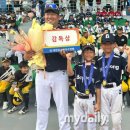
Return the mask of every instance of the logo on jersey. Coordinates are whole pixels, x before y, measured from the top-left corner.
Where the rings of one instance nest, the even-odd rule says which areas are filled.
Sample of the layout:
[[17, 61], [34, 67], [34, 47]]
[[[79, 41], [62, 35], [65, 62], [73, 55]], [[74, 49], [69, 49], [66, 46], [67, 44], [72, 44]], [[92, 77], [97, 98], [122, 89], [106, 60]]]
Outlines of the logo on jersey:
[[122, 42], [126, 40], [122, 39], [121, 39]]
[[[115, 70], [119, 70], [119, 66], [114, 65], [110, 65], [110, 68]], [[102, 71], [102, 68], [100, 68], [100, 71]], [[106, 66], [105, 67], [106, 69]]]
[[[77, 75], [76, 79], [78, 80], [82, 80], [82, 84], [83, 82], [83, 76]], [[92, 82], [94, 82], [94, 78], [92, 78]], [[89, 77], [86, 77], [87, 80], [89, 80]]]
[[106, 34], [106, 38], [110, 38], [109, 34]]

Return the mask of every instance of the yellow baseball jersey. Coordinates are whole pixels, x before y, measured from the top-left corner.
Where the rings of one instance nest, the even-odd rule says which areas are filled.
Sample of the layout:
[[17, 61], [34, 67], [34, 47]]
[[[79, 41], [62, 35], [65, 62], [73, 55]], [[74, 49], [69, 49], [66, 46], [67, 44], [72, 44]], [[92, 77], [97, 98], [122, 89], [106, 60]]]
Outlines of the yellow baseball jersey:
[[102, 35], [98, 38], [97, 42], [101, 45], [101, 43]]
[[95, 40], [93, 36], [91, 35], [89, 36], [87, 37], [89, 38], [85, 38], [83, 35], [80, 39], [80, 44], [83, 46], [90, 43], [91, 44], [95, 42]]

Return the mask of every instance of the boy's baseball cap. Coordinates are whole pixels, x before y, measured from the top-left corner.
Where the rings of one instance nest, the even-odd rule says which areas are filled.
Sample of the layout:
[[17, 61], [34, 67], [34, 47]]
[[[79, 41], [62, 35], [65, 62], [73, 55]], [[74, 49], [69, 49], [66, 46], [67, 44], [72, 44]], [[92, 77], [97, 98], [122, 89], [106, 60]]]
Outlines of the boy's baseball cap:
[[129, 21], [127, 20], [125, 21], [129, 23]]
[[47, 4], [45, 7], [45, 13], [51, 12], [55, 13], [59, 15], [59, 9], [57, 5], [55, 4]]
[[110, 42], [112, 45], [115, 41], [115, 36], [114, 38], [113, 34], [107, 33], [108, 34], [104, 34], [101, 39], [102, 44], [107, 44], [105, 43]]
[[86, 50], [92, 50], [95, 54], [95, 48], [92, 44], [88, 44], [82, 47], [82, 52], [84, 52]]
[[105, 30], [109, 31], [109, 30], [106, 26], [104, 29], [103, 27], [103, 33]]
[[112, 18], [111, 22], [115, 22]]
[[122, 30], [124, 29], [120, 26], [118, 26], [117, 30]]
[[5, 61], [10, 61], [7, 57], [3, 57], [5, 58], [2, 58], [2, 63], [7, 62]]

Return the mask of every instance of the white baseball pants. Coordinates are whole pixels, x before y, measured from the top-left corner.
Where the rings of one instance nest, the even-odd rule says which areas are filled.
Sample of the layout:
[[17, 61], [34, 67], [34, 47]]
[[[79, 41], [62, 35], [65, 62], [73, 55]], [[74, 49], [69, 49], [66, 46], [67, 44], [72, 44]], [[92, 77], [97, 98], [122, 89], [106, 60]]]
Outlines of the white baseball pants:
[[[77, 97], [79, 96], [75, 96], [74, 107], [74, 119], [75, 117], [74, 126], [74, 130], [84, 130], [84, 129], [86, 126], [88, 130], [96, 130], [96, 123], [94, 118], [93, 118], [95, 115], [94, 109], [95, 101], [95, 97], [92, 97], [88, 99], [82, 99]], [[89, 122], [89, 118], [90, 118], [94, 119], [93, 123], [91, 119], [91, 122]], [[84, 118], [85, 120], [83, 120]], [[86, 122], [84, 121], [86, 120]], [[89, 117], [90, 116], [92, 117]]]
[[122, 118], [121, 114], [122, 108], [122, 91], [121, 86], [117, 87], [107, 89], [102, 87], [101, 92], [101, 125], [100, 130], [109, 130], [109, 117], [111, 113], [112, 121], [113, 125], [112, 130], [121, 130], [121, 126]]
[[48, 72], [45, 73], [45, 79], [44, 76], [44, 72], [42, 71], [37, 71], [36, 78], [36, 91], [37, 109], [37, 117], [36, 130], [46, 130], [47, 128], [48, 122], [48, 118], [50, 105], [51, 93], [53, 93], [53, 97], [56, 104], [57, 109], [58, 113], [59, 125], [59, 130], [70, 130], [70, 125], [65, 120], [68, 115], [68, 80], [68, 76], [66, 71], [62, 71]]

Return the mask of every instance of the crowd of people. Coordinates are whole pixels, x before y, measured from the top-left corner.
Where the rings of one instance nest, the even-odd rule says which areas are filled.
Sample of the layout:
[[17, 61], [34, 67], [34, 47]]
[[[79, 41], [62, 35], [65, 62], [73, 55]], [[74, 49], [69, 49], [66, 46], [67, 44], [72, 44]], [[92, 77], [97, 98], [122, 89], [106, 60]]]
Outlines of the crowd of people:
[[[101, 9], [97, 9], [97, 12], [92, 12], [88, 9], [85, 13], [81, 12], [80, 14], [63, 14], [67, 10], [63, 10], [60, 14], [52, 10], [46, 10], [39, 14], [40, 9], [42, 10], [43, 8], [38, 8], [39, 3], [36, 4], [36, 10], [31, 11], [33, 17], [31, 15], [30, 19], [35, 17], [40, 24], [43, 24], [47, 22], [47, 14], [43, 19], [43, 15], [47, 13], [54, 13], [59, 15], [59, 19], [58, 23], [58, 27], [64, 29], [68, 29], [78, 28], [80, 35], [80, 42], [81, 50], [74, 53], [78, 54], [74, 57], [70, 54], [66, 54], [67, 61], [58, 54], [52, 55], [54, 58], [58, 57], [57, 65], [50, 59], [49, 55], [46, 55], [47, 61], [51, 63], [51, 69], [46, 67], [46, 73], [47, 79], [41, 79], [44, 70], [41, 69], [37, 70], [37, 79], [36, 83], [37, 87], [36, 90], [39, 95], [37, 95], [38, 111], [38, 115], [37, 130], [41, 130], [40, 128], [44, 129], [47, 125], [46, 121], [42, 124], [42, 117], [41, 113], [43, 114], [45, 113], [41, 112], [43, 106], [46, 112], [48, 110], [49, 106], [48, 102], [42, 104], [40, 98], [47, 98], [47, 100], [50, 100], [50, 90], [45, 86], [45, 92], [41, 91], [42, 89], [41, 83], [48, 86], [51, 84], [56, 104], [58, 109], [59, 117], [59, 122], [63, 123], [63, 117], [60, 117], [61, 113], [68, 114], [67, 109], [67, 101], [64, 101], [64, 98], [68, 96], [67, 91], [68, 89], [64, 87], [67, 85], [67, 79], [68, 77], [65, 71], [59, 71], [65, 68], [65, 63], [67, 62], [68, 71], [70, 78], [70, 86], [74, 85], [74, 81], [73, 78], [76, 73], [76, 86], [79, 93], [76, 93], [76, 97], [77, 101], [74, 105], [75, 111], [74, 111], [77, 116], [80, 109], [75, 109], [78, 108], [78, 98], [84, 99], [88, 99], [88, 96], [84, 95], [83, 93], [89, 94], [88, 88], [89, 82], [88, 85], [85, 85], [85, 93], [83, 87], [81, 90], [80, 85], [81, 81], [80, 76], [83, 76], [83, 81], [86, 74], [81, 75], [80, 71], [81, 71], [80, 65], [83, 61], [88, 60], [85, 53], [92, 53], [91, 60], [97, 61], [100, 69], [102, 64], [99, 57], [103, 57], [104, 52], [105, 48], [102, 44], [107, 44], [107, 42], [116, 43], [112, 47], [114, 54], [110, 57], [114, 56], [115, 63], [112, 64], [118, 64], [121, 68], [119, 69], [117, 65], [112, 65], [111, 68], [115, 66], [114, 70], [117, 75], [116, 79], [113, 74], [112, 78], [118, 81], [120, 80], [120, 73], [124, 74], [127, 77], [125, 81], [123, 90], [124, 94], [128, 91], [130, 86], [127, 82], [129, 78], [129, 73], [121, 72], [121, 70], [125, 70], [127, 65], [128, 53], [126, 50], [130, 36], [130, 27], [128, 19], [121, 25], [117, 25], [115, 21], [119, 21], [123, 19], [122, 15], [120, 11], [115, 11], [111, 8], [112, 9], [105, 8]], [[7, 112], [10, 114], [17, 110], [19, 108], [17, 106], [24, 102], [24, 106], [19, 112], [19, 114], [24, 114], [28, 112], [29, 98], [29, 91], [32, 86], [32, 74], [28, 65], [27, 61], [24, 60], [23, 55], [27, 52], [15, 51], [11, 48], [16, 44], [15, 34], [19, 32], [19, 22], [23, 21], [23, 17], [22, 12], [13, 13], [1, 14], [0, 19], [0, 36], [5, 37], [11, 49], [6, 53], [6, 57], [2, 58], [2, 66], [0, 69], [0, 93], [2, 94], [3, 110], [8, 110]], [[94, 81], [91, 85], [96, 84], [96, 92], [98, 96], [98, 99], [100, 98], [100, 93], [99, 89], [101, 85], [100, 80], [98, 76], [99, 73], [94, 65], [95, 76], [97, 77], [93, 77]], [[19, 69], [17, 70], [10, 65], [13, 64], [14, 57], [18, 58], [17, 64], [19, 64]], [[77, 64], [75, 68], [75, 73], [71, 67], [71, 61], [72, 57], [75, 64]], [[60, 128], [65, 127], [66, 130], [70, 129], [68, 124], [60, 124]], [[95, 109], [98, 112], [100, 101], [97, 99], [98, 104]], [[60, 90], [62, 91], [61, 99], [59, 99], [59, 95], [57, 95]], [[82, 129], [82, 123], [74, 129]], [[14, 35], [13, 41], [10, 41], [10, 35]], [[92, 98], [95, 93], [95, 90], [91, 90]], [[103, 79], [103, 85], [106, 86], [106, 79]], [[109, 73], [109, 82], [113, 82]], [[112, 88], [114, 85], [109, 84], [108, 87]], [[91, 99], [91, 105], [95, 100], [96, 99]], [[54, 77], [56, 86], [52, 82]], [[120, 130], [120, 119], [119, 122], [119, 127], [116, 128]], [[63, 90], [60, 85], [64, 86]], [[87, 68], [92, 72], [91, 68]], [[118, 114], [119, 119], [122, 118]], [[92, 75], [87, 76], [92, 78]], [[64, 82], [59, 83], [59, 80]], [[10, 102], [10, 108], [8, 108]], [[63, 111], [63, 105], [65, 108]], [[89, 102], [87, 105], [90, 106]], [[116, 120], [117, 118], [112, 117]], [[101, 91], [106, 91], [105, 89]], [[43, 124], [46, 126], [41, 126]], [[92, 125], [90, 129], [94, 126]], [[116, 61], [119, 60], [119, 63]], [[117, 73], [116, 71], [120, 71]], [[115, 98], [113, 95], [113, 99]], [[107, 126], [103, 126], [104, 128]], [[122, 60], [121, 55], [123, 58]]]

